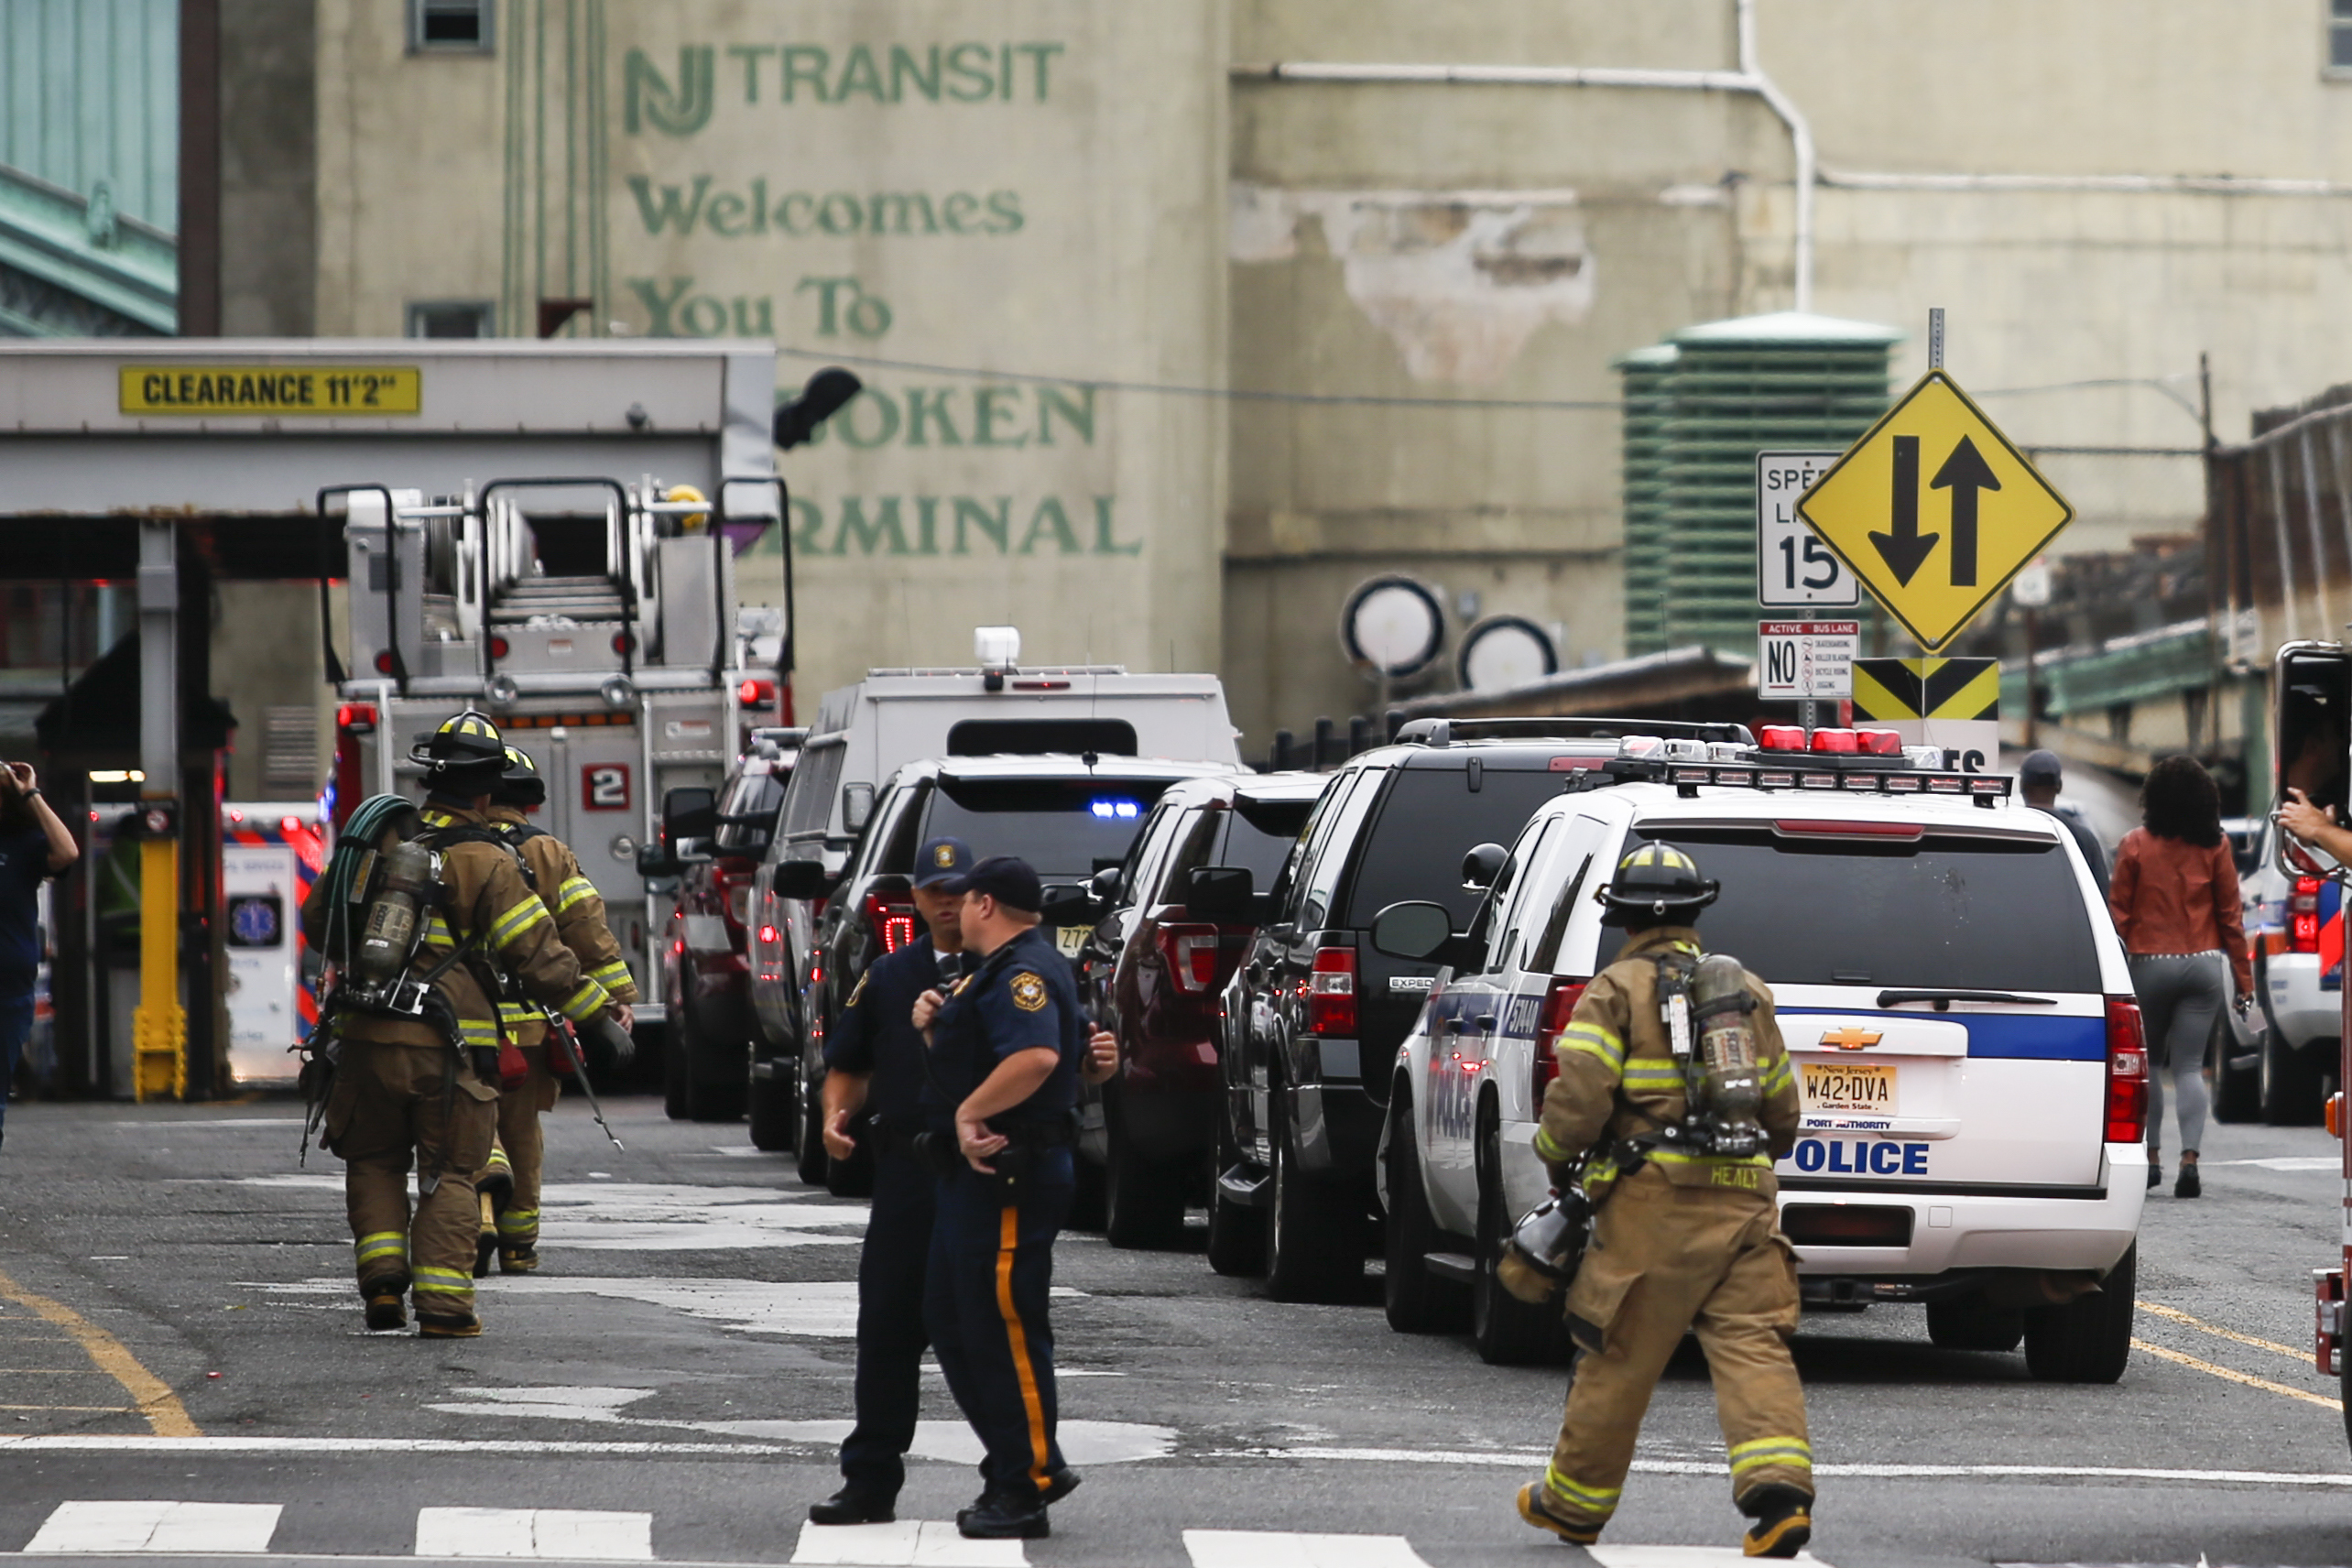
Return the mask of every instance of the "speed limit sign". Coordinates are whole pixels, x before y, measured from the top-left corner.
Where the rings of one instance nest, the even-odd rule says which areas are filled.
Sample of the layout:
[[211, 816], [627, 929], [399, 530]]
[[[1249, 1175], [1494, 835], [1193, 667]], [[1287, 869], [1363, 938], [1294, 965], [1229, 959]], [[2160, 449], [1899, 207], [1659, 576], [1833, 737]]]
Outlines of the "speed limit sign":
[[1845, 454], [1839, 451], [1759, 452], [1756, 469], [1759, 530], [1758, 600], [1765, 607], [1851, 607], [1860, 604], [1859, 582], [1796, 514], [1795, 501]]

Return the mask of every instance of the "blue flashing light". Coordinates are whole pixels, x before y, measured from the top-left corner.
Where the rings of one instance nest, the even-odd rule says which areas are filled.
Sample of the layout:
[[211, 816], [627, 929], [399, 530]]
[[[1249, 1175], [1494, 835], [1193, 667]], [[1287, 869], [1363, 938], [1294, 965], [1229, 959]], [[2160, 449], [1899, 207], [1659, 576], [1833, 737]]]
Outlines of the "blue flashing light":
[[1095, 818], [1108, 820], [1132, 820], [1140, 815], [1139, 803], [1132, 800], [1101, 799], [1090, 802], [1091, 812]]

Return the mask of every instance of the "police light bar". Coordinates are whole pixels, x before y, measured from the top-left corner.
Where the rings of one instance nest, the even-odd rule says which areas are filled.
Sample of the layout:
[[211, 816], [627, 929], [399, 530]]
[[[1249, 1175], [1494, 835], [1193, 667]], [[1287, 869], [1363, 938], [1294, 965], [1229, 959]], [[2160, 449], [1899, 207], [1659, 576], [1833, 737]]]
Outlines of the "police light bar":
[[1891, 730], [1817, 730], [1808, 734], [1797, 726], [1764, 726], [1756, 747], [1639, 735], [1623, 737], [1618, 756], [1579, 776], [1571, 789], [1595, 788], [1632, 781], [1671, 783], [1688, 797], [1703, 785], [1759, 789], [1908, 795], [1925, 793], [1969, 798], [1987, 807], [2011, 795], [2014, 782], [2010, 776], [1965, 773], [1944, 767], [1945, 754], [1937, 747], [1904, 746]]

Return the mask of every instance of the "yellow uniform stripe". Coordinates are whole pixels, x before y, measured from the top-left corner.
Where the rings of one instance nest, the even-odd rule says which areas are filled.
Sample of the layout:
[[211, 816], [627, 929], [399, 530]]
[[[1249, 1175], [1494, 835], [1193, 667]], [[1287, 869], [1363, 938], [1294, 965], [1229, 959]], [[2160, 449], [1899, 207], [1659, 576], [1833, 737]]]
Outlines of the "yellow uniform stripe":
[[493, 923], [490, 935], [494, 944], [502, 950], [539, 923], [550, 918], [544, 904], [534, 896], [498, 917]]
[[404, 1232], [375, 1233], [360, 1237], [355, 1244], [357, 1261], [364, 1262], [387, 1256], [405, 1256], [407, 1249], [407, 1238]]
[[1637, 1061], [1627, 1062], [1623, 1070], [1623, 1082], [1628, 1085], [1682, 1087], [1686, 1075], [1680, 1063]]
[[502, 1233], [517, 1234], [535, 1232], [538, 1227], [539, 1211], [508, 1209], [500, 1213], [497, 1219], [497, 1227]]
[[595, 887], [583, 877], [573, 877], [565, 880], [559, 890], [557, 912], [561, 913], [587, 898], [598, 896]]
[[579, 987], [564, 1001], [560, 1009], [564, 1016], [575, 1022], [583, 1022], [593, 1018], [610, 1004], [609, 995], [593, 979], [583, 979]]
[[1573, 1157], [1571, 1153], [1552, 1139], [1548, 1131], [1539, 1127], [1532, 1141], [1532, 1147], [1541, 1160], [1548, 1164], [1556, 1164], [1563, 1162]]
[[1547, 1466], [1546, 1487], [1554, 1495], [1586, 1515], [1605, 1519], [1613, 1513], [1621, 1497], [1622, 1488], [1602, 1488], [1584, 1486], [1563, 1475], [1554, 1466]]
[[1008, 1338], [1018, 1385], [1028, 1420], [1032, 1453], [1029, 1478], [1041, 1491], [1048, 1483], [1049, 1447], [1042, 1403], [1029, 1351], [1026, 1333], [1012, 1294], [1012, 1275], [1018, 1241], [1018, 1209], [1008, 1204], [1001, 1210], [1000, 1242], [996, 1272], [996, 1299]]
[[634, 984], [633, 976], [625, 960], [616, 959], [588, 971], [588, 976], [611, 990], [626, 984]]

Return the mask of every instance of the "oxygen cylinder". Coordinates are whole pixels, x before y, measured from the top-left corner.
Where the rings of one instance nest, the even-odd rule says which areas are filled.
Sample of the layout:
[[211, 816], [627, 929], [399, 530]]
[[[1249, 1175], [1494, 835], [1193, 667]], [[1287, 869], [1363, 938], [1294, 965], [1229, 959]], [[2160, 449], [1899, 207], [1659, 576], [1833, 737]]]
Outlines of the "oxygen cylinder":
[[381, 857], [379, 888], [366, 909], [363, 930], [351, 963], [354, 976], [365, 985], [382, 985], [397, 981], [406, 973], [418, 936], [419, 919], [434, 884], [434, 857], [429, 850], [414, 843], [401, 843]]
[[1750, 1154], [1763, 1143], [1759, 1117], [1763, 1102], [1757, 1041], [1750, 1018], [1758, 1000], [1748, 986], [1743, 966], [1733, 957], [1712, 953], [1699, 960], [1691, 985], [1693, 1019], [1699, 1039], [1689, 1065], [1689, 1106], [1691, 1117], [1706, 1125], [1716, 1153]]

